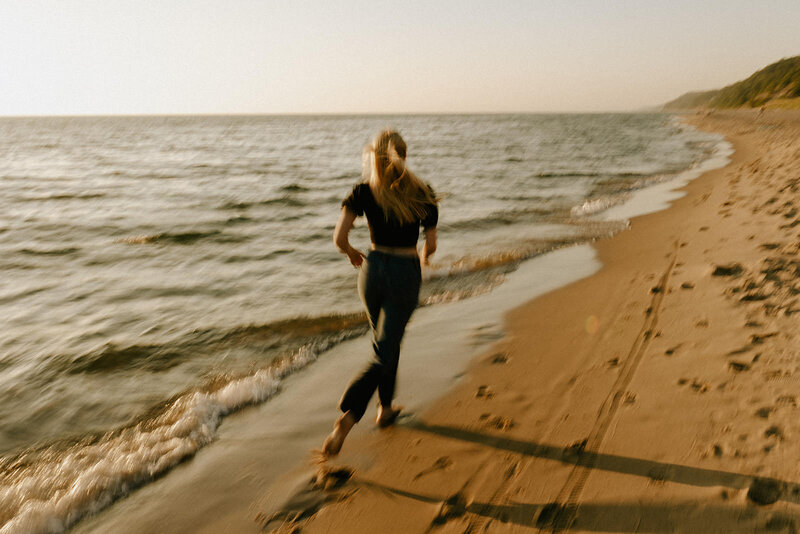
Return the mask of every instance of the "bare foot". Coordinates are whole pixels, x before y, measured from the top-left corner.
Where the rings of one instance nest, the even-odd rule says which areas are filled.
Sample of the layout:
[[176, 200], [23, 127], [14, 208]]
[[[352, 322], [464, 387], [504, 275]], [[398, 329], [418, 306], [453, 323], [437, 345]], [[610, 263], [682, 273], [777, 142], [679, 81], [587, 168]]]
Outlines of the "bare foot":
[[347, 435], [355, 424], [356, 420], [348, 412], [339, 417], [334, 426], [334, 430], [329, 435], [324, 442], [322, 451], [325, 456], [330, 457], [336, 456], [340, 451], [344, 441]]
[[386, 428], [390, 426], [394, 423], [401, 412], [403, 407], [394, 407], [386, 408], [380, 405], [376, 424], [381, 428]]

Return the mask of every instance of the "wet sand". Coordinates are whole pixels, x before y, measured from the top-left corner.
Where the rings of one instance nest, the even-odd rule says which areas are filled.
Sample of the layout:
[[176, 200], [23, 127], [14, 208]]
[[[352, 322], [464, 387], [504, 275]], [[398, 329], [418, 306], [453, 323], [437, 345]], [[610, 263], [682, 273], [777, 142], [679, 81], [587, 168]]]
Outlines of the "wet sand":
[[325, 463], [315, 483], [308, 482], [309, 467], [296, 472], [295, 496], [275, 517], [273, 502], [264, 502], [255, 515], [264, 531], [341, 532], [728, 532], [797, 531], [800, 527], [800, 407], [800, 346], [797, 339], [800, 314], [800, 113], [769, 111], [758, 118], [756, 112], [732, 112], [686, 118], [702, 129], [723, 133], [736, 149], [731, 164], [692, 181], [670, 209], [632, 219], [631, 229], [594, 245], [603, 267], [597, 273], [520, 306], [506, 316], [507, 336], [494, 342], [444, 398], [387, 431], [362, 433], [347, 441], [340, 457]]

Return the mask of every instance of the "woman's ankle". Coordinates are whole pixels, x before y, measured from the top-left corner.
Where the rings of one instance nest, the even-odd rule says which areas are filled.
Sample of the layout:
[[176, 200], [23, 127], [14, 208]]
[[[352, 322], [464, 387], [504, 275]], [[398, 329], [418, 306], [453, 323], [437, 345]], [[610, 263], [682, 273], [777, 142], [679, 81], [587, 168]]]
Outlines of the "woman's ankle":
[[378, 414], [380, 416], [387, 415], [399, 410], [393, 405], [388, 405], [390, 406], [383, 405], [379, 405]]
[[324, 442], [322, 451], [324, 455], [331, 457], [337, 455], [340, 451], [346, 437], [357, 421], [348, 411], [337, 419], [334, 425], [334, 429]]

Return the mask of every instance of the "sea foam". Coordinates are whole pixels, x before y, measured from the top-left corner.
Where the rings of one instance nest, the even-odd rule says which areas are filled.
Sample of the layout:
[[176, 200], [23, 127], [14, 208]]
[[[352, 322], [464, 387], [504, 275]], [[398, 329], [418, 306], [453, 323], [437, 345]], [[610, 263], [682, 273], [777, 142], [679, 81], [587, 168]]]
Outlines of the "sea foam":
[[265, 401], [277, 392], [283, 378], [314, 361], [328, 345], [315, 347], [307, 346], [269, 368], [232, 380], [214, 391], [193, 391], [177, 397], [158, 414], [127, 427], [99, 436], [84, 439], [64, 449], [53, 446], [23, 454], [3, 466], [3, 475], [0, 481], [0, 534], [22, 533], [30, 534], [63, 532], [81, 518], [105, 507], [134, 488], [165, 472], [214, 440], [220, 423], [226, 415], [248, 405]]

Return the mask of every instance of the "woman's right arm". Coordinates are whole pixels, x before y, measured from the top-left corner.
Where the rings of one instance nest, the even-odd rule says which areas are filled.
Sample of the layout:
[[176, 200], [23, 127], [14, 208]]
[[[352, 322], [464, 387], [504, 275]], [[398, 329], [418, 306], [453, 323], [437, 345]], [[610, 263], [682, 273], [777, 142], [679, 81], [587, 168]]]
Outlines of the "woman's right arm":
[[358, 268], [363, 264], [364, 254], [350, 245], [348, 235], [353, 226], [357, 215], [352, 211], [346, 207], [342, 207], [341, 214], [336, 226], [333, 237], [336, 247], [343, 253], [347, 255], [349, 260], [354, 267]]

